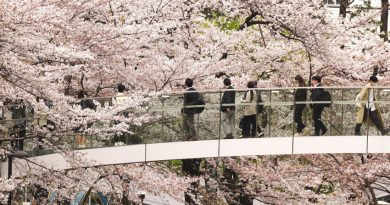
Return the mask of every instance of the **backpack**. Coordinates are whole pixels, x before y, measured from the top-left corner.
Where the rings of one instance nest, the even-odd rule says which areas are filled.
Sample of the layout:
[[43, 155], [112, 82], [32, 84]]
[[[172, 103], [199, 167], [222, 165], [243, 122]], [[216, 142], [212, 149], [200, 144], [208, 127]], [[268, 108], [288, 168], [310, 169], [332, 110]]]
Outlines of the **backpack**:
[[331, 105], [331, 101], [332, 101], [330, 92], [328, 91], [324, 91], [323, 95], [322, 96], [321, 101], [330, 101], [322, 104], [324, 105], [322, 106], [326, 107], [330, 107]]
[[12, 119], [22, 119], [26, 117], [26, 109], [25, 105], [21, 104], [17, 104], [13, 105], [10, 109], [12, 113]]
[[194, 104], [195, 105], [204, 105], [201, 107], [199, 107], [193, 108], [193, 110], [195, 114], [199, 114], [203, 112], [205, 108], [204, 104], [205, 105], [206, 103], [202, 94], [198, 93], [197, 94], [197, 98]]
[[81, 108], [84, 109], [88, 108], [92, 110], [96, 110], [96, 106], [91, 99], [84, 99], [86, 100], [81, 100], [80, 103]]
[[[263, 104], [259, 104], [259, 103], [263, 103], [262, 97], [261, 96], [261, 92], [259, 91], [253, 91], [256, 92], [257, 98], [257, 112], [258, 114], [263, 112], [264, 108], [264, 105]], [[248, 93], [245, 93], [244, 96], [244, 98], [246, 98], [246, 94]]]

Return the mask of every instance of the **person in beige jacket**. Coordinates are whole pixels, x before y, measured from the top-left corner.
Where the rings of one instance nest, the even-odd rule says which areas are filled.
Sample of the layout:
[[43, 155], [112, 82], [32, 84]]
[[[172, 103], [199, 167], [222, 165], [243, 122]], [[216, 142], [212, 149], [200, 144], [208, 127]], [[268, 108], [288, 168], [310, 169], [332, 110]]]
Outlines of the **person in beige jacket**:
[[380, 110], [379, 104], [374, 102], [375, 101], [374, 88], [371, 88], [378, 82], [378, 78], [375, 76], [370, 76], [369, 83], [362, 88], [356, 99], [356, 106], [360, 109], [358, 109], [356, 118], [355, 135], [361, 135], [361, 127], [363, 122], [374, 124], [376, 128], [380, 131], [382, 135], [386, 135], [389, 131], [389, 129], [385, 129], [382, 116]]
[[[245, 93], [244, 98], [240, 101], [243, 103], [247, 103], [249, 104], [244, 106], [244, 115], [242, 125], [242, 135], [244, 138], [255, 137], [256, 137], [256, 128], [257, 130], [256, 124], [257, 104], [256, 105], [257, 100], [257, 96], [255, 91], [254, 90], [250, 90]], [[247, 87], [251, 89], [255, 88], [255, 84], [254, 81], [250, 81], [249, 83], [248, 81]]]

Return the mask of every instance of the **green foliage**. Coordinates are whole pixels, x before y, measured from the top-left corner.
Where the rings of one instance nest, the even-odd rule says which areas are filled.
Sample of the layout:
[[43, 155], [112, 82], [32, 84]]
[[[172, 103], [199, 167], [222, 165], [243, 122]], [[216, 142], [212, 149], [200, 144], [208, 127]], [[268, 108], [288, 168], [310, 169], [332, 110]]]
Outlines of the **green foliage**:
[[286, 29], [282, 29], [280, 33], [286, 36], [290, 36], [293, 34], [288, 30]]
[[206, 168], [207, 164], [205, 160], [203, 160], [200, 162], [199, 169], [202, 173], [202, 170], [204, 172], [205, 171], [207, 167]]
[[331, 182], [327, 183], [320, 185], [319, 189], [319, 193], [328, 195], [333, 193], [335, 189], [335, 185]]
[[170, 169], [176, 172], [181, 172], [182, 165], [182, 163], [183, 165], [182, 160], [170, 160], [168, 163], [168, 165], [169, 169]]
[[286, 189], [283, 187], [275, 187], [274, 190], [280, 192], [286, 192]]
[[205, 28], [210, 28], [210, 26], [209, 22], [204, 22], [200, 25]]
[[238, 30], [238, 29], [243, 22], [243, 20], [239, 17], [233, 17], [233, 18], [225, 16], [225, 15], [217, 11], [207, 10], [206, 9], [203, 13], [206, 15], [206, 19], [207, 21], [201, 24], [204, 28], [209, 28], [211, 24], [212, 25], [219, 28], [224, 31], [229, 31]]
[[307, 165], [312, 166], [313, 165], [312, 161], [309, 160], [305, 157], [303, 156], [299, 158], [299, 164], [302, 165]]
[[[325, 182], [317, 186], [311, 187], [313, 186], [306, 186], [305, 189], [308, 190], [315, 192], [317, 194], [323, 194], [327, 195], [332, 194], [335, 190], [335, 184], [332, 182]], [[312, 199], [315, 200], [317, 199]]]
[[222, 16], [211, 20], [211, 22], [214, 26], [218, 27], [222, 30], [226, 31], [231, 30], [236, 30], [240, 27], [241, 23], [240, 19], [237, 17], [231, 19], [227, 17]]

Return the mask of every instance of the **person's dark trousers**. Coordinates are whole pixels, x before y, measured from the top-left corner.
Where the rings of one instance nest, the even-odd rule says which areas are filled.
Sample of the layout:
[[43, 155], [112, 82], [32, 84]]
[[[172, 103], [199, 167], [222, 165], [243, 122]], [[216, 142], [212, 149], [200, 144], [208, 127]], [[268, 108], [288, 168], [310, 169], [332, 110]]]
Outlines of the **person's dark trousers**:
[[353, 134], [357, 135], [361, 135], [361, 130], [362, 124], [361, 123], [357, 123], [355, 126], [355, 133]]
[[192, 176], [200, 176], [201, 172], [200, 169], [200, 165], [202, 160], [200, 159], [185, 159], [183, 160], [182, 161], [182, 171], [186, 174]]
[[183, 125], [184, 131], [186, 136], [185, 136], [187, 140], [197, 140], [197, 135], [195, 127], [195, 121], [194, 114], [188, 114], [184, 113], [183, 116]]
[[[114, 143], [119, 143], [121, 142], [125, 144], [127, 144], [127, 134], [123, 132], [124, 133], [120, 132], [122, 133], [115, 133], [114, 138], [113, 136], [113, 141], [111, 142], [114, 146], [116, 144]], [[114, 125], [116, 125], [120, 124], [120, 121], [116, 121], [115, 120]], [[128, 112], [125, 112], [123, 113], [125, 117], [128, 117]], [[87, 126], [89, 127], [88, 128], [92, 126], [92, 124], [91, 124]]]
[[297, 127], [296, 128], [298, 133], [302, 133], [302, 131], [305, 126], [302, 121], [302, 116], [305, 106], [306, 105], [295, 105], [294, 116], [294, 121], [297, 125]]
[[252, 137], [256, 137], [256, 115], [247, 115], [249, 116], [244, 116], [244, 124], [242, 130], [242, 134], [244, 138]]
[[42, 143], [43, 145], [43, 134], [39, 134], [38, 137], [38, 151], [43, 149]]
[[259, 135], [259, 137], [264, 137], [264, 133], [262, 133], [262, 129], [259, 122], [261, 122], [261, 119], [260, 120], [259, 117], [261, 118], [262, 115], [262, 113], [258, 113], [256, 116], [256, 118], [257, 122], [256, 120], [257, 131]]
[[256, 116], [256, 120], [257, 120], [256, 124], [257, 128], [257, 134], [258, 132], [260, 136], [262, 133], [262, 132], [259, 121], [258, 122], [259, 116], [260, 115], [262, 114], [260, 113], [259, 112]]
[[369, 113], [368, 110], [365, 106], [364, 111], [364, 120], [368, 119], [367, 118], [367, 113], [368, 111], [369, 116], [368, 117], [379, 131], [380, 131], [382, 135], [387, 134], [380, 119], [378, 115], [378, 111], [376, 110], [373, 111], [369, 110]]
[[313, 111], [312, 118], [314, 122], [315, 131], [315, 135], [320, 135], [320, 131], [322, 131], [322, 136], [325, 132], [326, 134], [327, 129], [326, 127], [321, 120], [322, 112], [324, 109], [324, 107], [322, 106], [315, 106], [314, 108], [313, 106]]
[[19, 138], [15, 140], [11, 140], [11, 145], [14, 150], [21, 151], [24, 149], [24, 139], [26, 135], [25, 123], [15, 124], [14, 129], [13, 138]]
[[113, 143], [115, 144], [117, 142], [121, 142], [126, 143], [126, 135], [125, 133], [121, 133], [119, 134], [115, 134], [114, 137]]
[[261, 127], [258, 122], [257, 125], [257, 131], [258, 133], [263, 135]]

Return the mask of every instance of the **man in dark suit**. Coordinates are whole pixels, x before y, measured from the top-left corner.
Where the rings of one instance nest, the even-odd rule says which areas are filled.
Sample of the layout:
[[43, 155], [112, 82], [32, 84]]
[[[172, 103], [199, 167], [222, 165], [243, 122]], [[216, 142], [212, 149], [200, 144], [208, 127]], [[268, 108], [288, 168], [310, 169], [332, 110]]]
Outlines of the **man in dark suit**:
[[24, 139], [26, 135], [26, 123], [27, 123], [25, 119], [27, 113], [26, 106], [23, 100], [20, 99], [12, 101], [7, 99], [4, 105], [7, 105], [8, 109], [11, 111], [12, 115], [13, 127], [11, 133], [10, 133], [12, 138], [17, 138], [17, 140], [11, 140], [11, 145], [14, 150], [18, 151], [22, 151], [24, 148]]
[[[327, 128], [321, 120], [322, 111], [324, 110], [324, 105], [322, 104], [315, 103], [311, 105], [312, 110], [313, 108], [312, 118], [314, 122], [315, 132], [312, 136], [318, 136], [320, 135], [320, 131], [322, 131], [321, 135], [323, 135], [327, 132]], [[321, 79], [319, 76], [313, 76], [311, 80], [311, 83], [314, 88], [310, 91], [312, 92], [310, 97], [311, 101], [315, 102], [318, 101], [323, 101], [322, 98], [324, 94], [324, 89], [322, 88]]]
[[184, 93], [184, 100], [183, 117], [183, 121], [184, 125], [183, 126], [186, 136], [187, 140], [197, 140], [197, 134], [195, 128], [195, 122], [194, 117], [195, 113], [194, 108], [186, 108], [186, 106], [188, 106], [195, 105], [198, 97], [198, 93], [193, 91], [197, 90], [192, 87], [193, 85], [193, 80], [189, 78], [188, 77], [185, 81], [186, 89], [184, 90], [188, 91]]
[[[232, 139], [233, 137], [234, 130], [235, 112], [235, 96], [236, 94], [234, 89], [231, 85], [231, 81], [229, 78], [225, 78], [223, 82], [224, 84], [224, 89], [227, 89], [226, 90], [223, 94], [221, 101], [221, 113], [222, 111], [221, 120], [221, 124], [223, 133], [225, 134], [224, 137], [228, 139]], [[231, 105], [225, 105], [227, 104], [233, 104]]]

